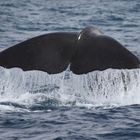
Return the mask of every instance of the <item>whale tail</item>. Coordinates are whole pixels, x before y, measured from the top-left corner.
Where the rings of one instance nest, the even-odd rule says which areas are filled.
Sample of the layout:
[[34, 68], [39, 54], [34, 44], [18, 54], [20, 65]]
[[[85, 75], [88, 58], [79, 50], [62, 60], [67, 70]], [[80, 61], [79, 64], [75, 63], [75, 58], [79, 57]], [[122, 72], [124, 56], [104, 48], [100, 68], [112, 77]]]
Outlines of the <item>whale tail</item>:
[[104, 70], [109, 68], [122, 69], [129, 69], [136, 68], [140, 67], [140, 60], [114, 39], [110, 37], [106, 36], [100, 31], [95, 28], [89, 27], [84, 29], [79, 33], [71, 32], [73, 33], [65, 32], [51, 33], [49, 34], [38, 36], [18, 44], [1, 52], [0, 55], [0, 66], [7, 68], [17, 67], [21, 68], [26, 71], [29, 70], [39, 70], [44, 71], [51, 74], [59, 73], [67, 69], [68, 65], [70, 65], [70, 69], [73, 73], [78, 74], [82, 74], [90, 72], [96, 70]]

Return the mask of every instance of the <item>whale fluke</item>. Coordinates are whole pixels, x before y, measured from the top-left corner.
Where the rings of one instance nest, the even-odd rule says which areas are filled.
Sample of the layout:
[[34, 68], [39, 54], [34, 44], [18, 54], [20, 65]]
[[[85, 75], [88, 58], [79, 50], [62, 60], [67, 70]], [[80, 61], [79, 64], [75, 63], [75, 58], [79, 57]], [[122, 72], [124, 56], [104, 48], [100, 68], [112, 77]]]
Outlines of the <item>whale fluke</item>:
[[140, 60], [133, 54], [117, 41], [109, 36], [104, 35], [101, 31], [96, 28], [92, 27], [88, 27], [84, 29], [79, 33], [77, 32], [67, 32], [49, 33], [44, 35], [38, 36], [18, 44], [5, 50], [0, 53], [0, 66], [7, 68], [17, 67], [21, 68], [26, 71], [29, 70], [39, 70], [44, 71], [50, 74], [54, 74], [59, 73], [67, 69], [68, 65], [70, 65], [70, 69], [73, 73], [78, 74], [85, 74], [92, 71], [97, 70], [104, 70], [109, 68], [120, 69], [131, 69], [140, 67]]
[[77, 74], [81, 74], [90, 72], [96, 70], [104, 70], [109, 68], [120, 69], [128, 69], [139, 68], [140, 66], [140, 60], [134, 55], [119, 43], [119, 42], [112, 38], [103, 34], [101, 31], [96, 28], [90, 27], [86, 27], [88, 28], [83, 29], [79, 35], [78, 40], [76, 45], [77, 47], [76, 53], [71, 63], [70, 69], [75, 73]]
[[75, 44], [78, 34], [76, 33], [58, 32], [60, 33], [51, 33], [44, 35], [38, 36], [18, 44], [5, 50], [0, 53], [0, 65], [6, 68], [18, 67], [21, 68], [26, 71], [29, 70], [39, 70], [44, 71], [50, 74], [60, 73], [61, 72], [65, 70], [68, 66], [73, 55], [75, 51]]

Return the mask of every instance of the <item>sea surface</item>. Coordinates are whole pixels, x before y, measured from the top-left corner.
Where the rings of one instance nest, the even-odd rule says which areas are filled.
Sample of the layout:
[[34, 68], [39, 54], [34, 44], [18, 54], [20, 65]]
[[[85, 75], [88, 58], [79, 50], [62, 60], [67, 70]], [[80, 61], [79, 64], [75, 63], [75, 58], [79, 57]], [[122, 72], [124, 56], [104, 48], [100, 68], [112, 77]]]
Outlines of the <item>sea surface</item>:
[[[59, 74], [50, 75], [44, 72], [38, 71], [29, 71], [25, 72], [21, 69], [17, 68], [7, 69], [0, 67], [0, 140], [83, 140], [140, 140], [140, 69], [125, 70], [109, 69], [102, 71], [96, 71], [81, 75], [76, 75], [67, 70]], [[94, 26], [100, 29], [106, 34], [114, 38], [120, 42], [140, 59], [140, 0], [55, 0], [0, 0], [0, 51], [23, 41], [38, 35], [45, 34], [50, 32], [67, 31], [74, 31], [79, 32], [87, 26]]]

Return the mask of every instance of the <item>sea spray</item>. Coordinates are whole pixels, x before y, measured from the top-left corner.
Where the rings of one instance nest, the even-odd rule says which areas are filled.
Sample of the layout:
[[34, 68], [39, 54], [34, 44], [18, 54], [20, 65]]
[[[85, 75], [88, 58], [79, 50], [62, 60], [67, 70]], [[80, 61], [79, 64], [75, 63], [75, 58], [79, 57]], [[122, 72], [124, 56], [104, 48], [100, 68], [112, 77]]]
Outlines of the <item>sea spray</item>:
[[140, 104], [140, 69], [127, 70], [123, 70], [109, 69], [102, 71], [95, 71], [87, 74], [79, 75], [73, 74], [71, 71], [67, 70], [59, 74], [52, 74], [50, 75], [44, 72], [38, 71], [29, 71], [25, 72], [18, 68], [6, 69], [0, 66], [0, 105], [10, 105], [18, 107], [28, 108], [32, 108], [34, 106], [46, 106], [44, 107], [51, 106], [73, 106], [71, 105], [80, 106], [107, 106], [116, 105], [118, 106], [134, 104]]

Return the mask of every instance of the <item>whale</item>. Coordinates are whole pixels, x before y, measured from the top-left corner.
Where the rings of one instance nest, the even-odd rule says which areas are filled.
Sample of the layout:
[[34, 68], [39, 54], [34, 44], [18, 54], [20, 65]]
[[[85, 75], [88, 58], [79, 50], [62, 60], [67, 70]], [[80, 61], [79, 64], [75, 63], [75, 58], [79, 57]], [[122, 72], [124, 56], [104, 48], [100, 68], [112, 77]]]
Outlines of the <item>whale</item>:
[[95, 27], [86, 27], [80, 32], [60, 32], [48, 33], [43, 35], [37, 36], [22, 42], [4, 50], [0, 52], [0, 66], [7, 68], [12, 68], [17, 67], [22, 69], [25, 71], [34, 70], [38, 70], [46, 72], [50, 74], [56, 74], [65, 71], [69, 67], [72, 72], [76, 74], [85, 74], [97, 70], [104, 70], [109, 68], [118, 69], [129, 69], [140, 68], [140, 60], [131, 52], [123, 46], [123, 45], [113, 38], [105, 35], [102, 31]]

